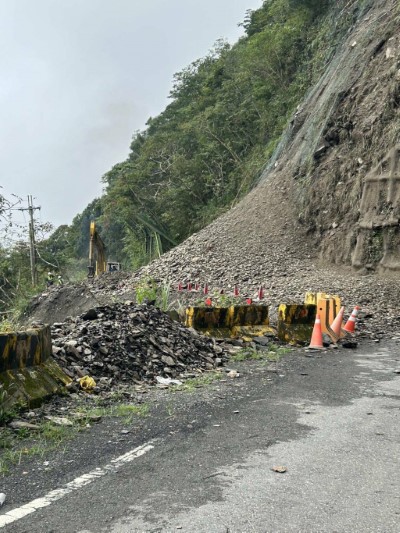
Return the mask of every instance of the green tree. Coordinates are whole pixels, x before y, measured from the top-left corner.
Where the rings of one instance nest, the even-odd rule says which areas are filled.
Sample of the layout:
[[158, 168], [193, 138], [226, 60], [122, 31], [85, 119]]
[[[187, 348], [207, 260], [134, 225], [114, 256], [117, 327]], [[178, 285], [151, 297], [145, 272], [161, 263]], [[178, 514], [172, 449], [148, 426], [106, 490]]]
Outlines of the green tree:
[[75, 218], [70, 229], [67, 255], [73, 253], [80, 257], [87, 255], [89, 223], [92, 216], [97, 220], [109, 256], [130, 268], [135, 268], [151, 260], [203, 227], [234, 204], [254, 186], [278, 142], [291, 115], [303, 97], [331, 49], [326, 49], [326, 14], [336, 2], [325, 0], [268, 0], [257, 10], [247, 12], [243, 25], [246, 33], [233, 47], [220, 39], [206, 56], [195, 61], [174, 76], [169, 105], [158, 116], [150, 118], [144, 131], [135, 132], [127, 160], [117, 164], [104, 176], [105, 194], [100, 200], [96, 200]]

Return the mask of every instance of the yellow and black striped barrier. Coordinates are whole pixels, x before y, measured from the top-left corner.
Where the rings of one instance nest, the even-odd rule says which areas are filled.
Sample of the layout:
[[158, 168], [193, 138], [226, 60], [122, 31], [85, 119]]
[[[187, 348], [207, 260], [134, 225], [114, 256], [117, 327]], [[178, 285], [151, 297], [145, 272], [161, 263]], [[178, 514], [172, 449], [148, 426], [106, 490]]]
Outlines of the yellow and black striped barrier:
[[339, 296], [326, 294], [321, 292], [317, 293], [307, 292], [305, 296], [305, 304], [312, 304], [316, 305], [317, 313], [320, 317], [322, 333], [328, 335], [333, 343], [337, 343], [338, 340], [346, 334], [344, 332], [338, 335], [332, 330], [331, 326], [339, 312], [341, 305], [341, 300]]
[[270, 325], [269, 309], [268, 305], [247, 305], [224, 307], [190, 307], [186, 309], [186, 326], [191, 327], [209, 336], [231, 338], [240, 338], [250, 341], [252, 337], [266, 335], [276, 335], [281, 341], [292, 344], [306, 344], [310, 342], [317, 313], [320, 315], [321, 327], [323, 333], [329, 336], [332, 342], [336, 343], [345, 333], [338, 335], [332, 330], [331, 325], [335, 319], [341, 307], [341, 298], [336, 295], [331, 295], [321, 292], [314, 293], [308, 292], [305, 296], [305, 304], [279, 304], [278, 309], [278, 315], [276, 327]]
[[11, 370], [16, 370], [39, 365], [48, 359], [51, 355], [52, 350], [50, 329], [49, 325], [42, 328], [32, 329], [22, 332], [4, 334], [0, 334], [0, 372]]
[[241, 306], [219, 307], [189, 307], [186, 311], [186, 326], [198, 330], [204, 334], [216, 337], [247, 337], [260, 336], [268, 334], [276, 334], [276, 330], [270, 326], [268, 306], [260, 305], [245, 305]]

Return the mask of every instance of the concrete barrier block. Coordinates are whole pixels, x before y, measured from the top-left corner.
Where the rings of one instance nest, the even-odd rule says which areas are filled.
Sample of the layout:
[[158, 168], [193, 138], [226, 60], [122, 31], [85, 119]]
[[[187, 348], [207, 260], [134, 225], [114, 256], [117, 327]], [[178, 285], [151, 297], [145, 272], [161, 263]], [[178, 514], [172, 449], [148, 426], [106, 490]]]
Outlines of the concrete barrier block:
[[20, 403], [32, 406], [36, 405], [52, 394], [60, 390], [72, 380], [64, 373], [51, 356], [52, 350], [50, 326], [44, 326], [40, 328], [25, 331], [0, 335], [0, 388], [6, 391], [6, 400], [10, 405]]
[[312, 304], [281, 304], [278, 309], [278, 338], [281, 340], [290, 344], [305, 344], [310, 342], [313, 328], [315, 322], [317, 306]]
[[268, 306], [254, 305], [245, 305], [241, 306], [219, 307], [191, 307], [186, 310], [186, 326], [200, 331], [205, 334], [217, 337], [257, 336], [276, 333], [274, 329], [270, 327], [269, 320], [269, 311]]
[[0, 388], [6, 391], [6, 405], [10, 406], [18, 404], [31, 407], [35, 407], [39, 405], [53, 394], [62, 392], [65, 386], [71, 383], [71, 379], [64, 374], [53, 358], [49, 358], [43, 363], [33, 367], [28, 367], [17, 370], [8, 370], [0, 373]]
[[8, 370], [15, 370], [38, 365], [45, 361], [51, 354], [51, 337], [49, 325], [44, 327], [20, 332], [4, 334], [0, 334], [0, 372]]
[[228, 308], [208, 307], [191, 307], [186, 310], [186, 326], [191, 327], [197, 330], [211, 331], [215, 329], [224, 329], [228, 327]]
[[331, 295], [321, 292], [308, 292], [305, 294], [305, 298], [304, 303], [307, 304], [318, 305], [318, 301], [322, 299], [328, 299], [333, 300], [335, 307], [336, 311], [336, 315], [337, 313], [341, 307], [341, 300], [339, 296], [337, 295]]

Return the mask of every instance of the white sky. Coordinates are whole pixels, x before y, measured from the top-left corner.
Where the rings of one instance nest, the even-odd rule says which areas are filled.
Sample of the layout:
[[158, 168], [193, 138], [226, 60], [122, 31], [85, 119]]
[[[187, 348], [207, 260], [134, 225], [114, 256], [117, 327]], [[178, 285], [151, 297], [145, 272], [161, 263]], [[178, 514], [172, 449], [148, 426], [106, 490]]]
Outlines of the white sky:
[[29, 193], [35, 197], [35, 205], [42, 205], [40, 220], [52, 222], [56, 226], [71, 222], [73, 217], [84, 209], [89, 202], [102, 194], [101, 176], [114, 165], [127, 157], [132, 134], [145, 126], [147, 119], [160, 113], [166, 106], [174, 74], [196, 59], [203, 57], [220, 36], [234, 43], [244, 31], [236, 25], [243, 21], [246, 9], [256, 9], [262, 5], [262, 0], [0, 0], [0, 182], [6, 195], [14, 193], [25, 198]]

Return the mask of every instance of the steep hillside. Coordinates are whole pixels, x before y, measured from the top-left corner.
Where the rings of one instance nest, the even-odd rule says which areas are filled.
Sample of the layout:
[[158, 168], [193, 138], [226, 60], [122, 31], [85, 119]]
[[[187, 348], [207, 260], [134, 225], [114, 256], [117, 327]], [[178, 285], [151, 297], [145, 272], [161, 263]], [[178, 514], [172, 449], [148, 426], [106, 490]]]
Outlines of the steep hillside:
[[193, 278], [203, 273], [216, 279], [227, 277], [232, 281], [253, 277], [266, 283], [271, 275], [297, 276], [295, 269], [308, 270], [310, 259], [322, 266], [325, 273], [333, 265], [354, 265], [361, 275], [374, 270], [385, 274], [400, 271], [399, 228], [400, 200], [399, 150], [400, 136], [400, 69], [399, 6], [397, 1], [378, 0], [355, 24], [328, 65], [324, 74], [293, 117], [286, 133], [271, 163], [264, 173], [260, 184], [236, 207], [144, 271], [160, 273], [167, 266], [170, 273]]
[[[400, 71], [399, 8], [397, 0], [377, 0], [362, 10], [356, 8], [361, 2], [353, 2], [354, 10], [347, 11], [355, 21], [327, 66], [323, 75], [294, 115], [272, 161], [266, 169], [258, 186], [228, 213], [131, 277], [121, 280], [117, 290], [109, 288], [107, 277], [90, 287], [88, 283], [83, 284], [84, 290], [94, 291], [99, 298], [111, 293], [122, 299], [132, 291], [137, 279], [149, 276], [159, 280], [207, 282], [212, 288], [232, 288], [235, 283], [250, 294], [261, 284], [266, 288], [268, 301], [273, 306], [282, 301], [301, 301], [306, 290], [322, 290], [341, 294], [346, 305], [358, 304], [371, 311], [371, 329], [377, 334], [398, 331], [400, 317], [398, 306], [400, 291], [398, 273], [400, 269], [399, 228], [400, 177], [399, 173], [400, 113]], [[45, 320], [52, 317], [45, 306], [38, 306], [33, 317]], [[338, 21], [340, 13], [334, 13]]]
[[398, 144], [400, 140], [400, 70], [399, 3], [394, 1], [374, 1], [374, 6], [356, 24], [318, 83], [293, 119], [291, 134], [281, 149], [282, 170], [278, 175], [287, 174], [293, 181], [294, 202], [300, 207], [298, 219], [307, 229], [320, 249], [320, 258], [327, 262], [351, 264], [358, 269], [363, 268], [381, 271], [400, 271], [399, 229], [400, 209], [400, 176]]

